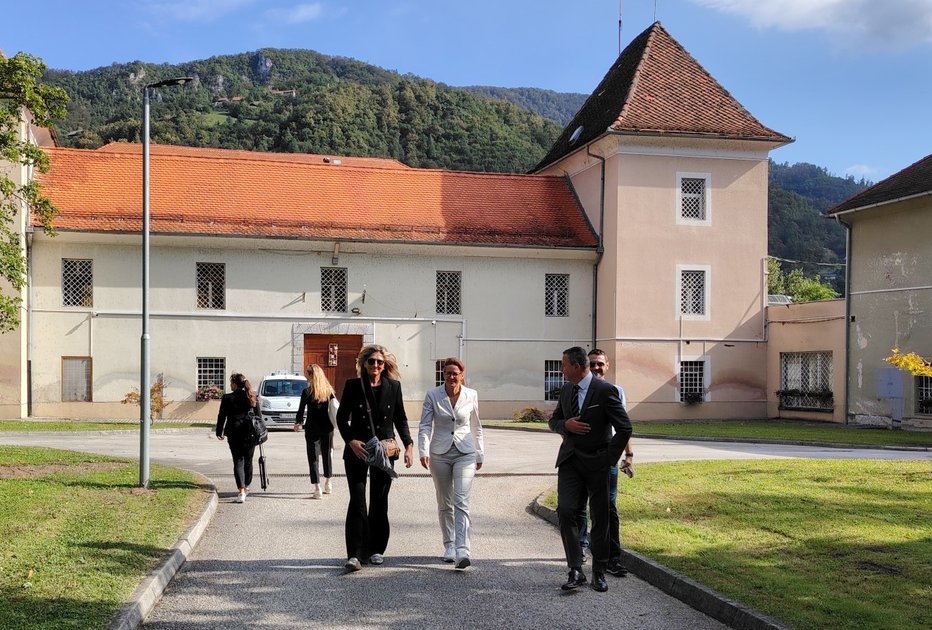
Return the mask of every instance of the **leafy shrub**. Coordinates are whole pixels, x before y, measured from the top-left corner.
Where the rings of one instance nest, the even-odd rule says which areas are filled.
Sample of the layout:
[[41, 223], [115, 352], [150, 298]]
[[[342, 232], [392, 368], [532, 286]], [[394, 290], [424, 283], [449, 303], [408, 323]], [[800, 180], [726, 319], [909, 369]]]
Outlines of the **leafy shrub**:
[[545, 412], [535, 407], [528, 407], [513, 414], [514, 421], [519, 422], [547, 422], [549, 419]]

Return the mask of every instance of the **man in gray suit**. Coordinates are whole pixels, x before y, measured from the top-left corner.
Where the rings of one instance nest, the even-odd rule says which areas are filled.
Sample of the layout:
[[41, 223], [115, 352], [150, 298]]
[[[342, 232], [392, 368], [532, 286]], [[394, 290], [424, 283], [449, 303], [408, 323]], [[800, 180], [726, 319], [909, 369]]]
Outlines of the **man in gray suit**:
[[563, 590], [575, 590], [588, 582], [581, 569], [583, 561], [579, 540], [577, 515], [588, 499], [592, 524], [590, 546], [593, 557], [593, 590], [607, 592], [607, 583], [604, 576], [609, 559], [609, 468], [617, 463], [632, 432], [630, 421], [614, 386], [607, 382], [593, 378], [585, 349], [577, 346], [563, 351], [562, 370], [567, 383], [562, 388], [558, 404], [549, 422], [550, 429], [564, 436], [555, 462], [558, 469], [558, 513], [561, 535], [569, 571]]

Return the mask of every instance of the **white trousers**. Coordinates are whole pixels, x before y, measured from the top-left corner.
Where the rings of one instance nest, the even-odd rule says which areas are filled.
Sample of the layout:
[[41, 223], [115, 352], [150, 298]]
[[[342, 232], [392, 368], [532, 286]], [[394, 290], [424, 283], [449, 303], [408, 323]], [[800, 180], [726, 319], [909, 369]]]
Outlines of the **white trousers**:
[[454, 549], [457, 558], [469, 557], [470, 541], [470, 527], [469, 504], [471, 488], [476, 470], [476, 453], [463, 454], [453, 445], [447, 452], [441, 455], [431, 454], [429, 467], [433, 478], [436, 492], [440, 525], [445, 549]]

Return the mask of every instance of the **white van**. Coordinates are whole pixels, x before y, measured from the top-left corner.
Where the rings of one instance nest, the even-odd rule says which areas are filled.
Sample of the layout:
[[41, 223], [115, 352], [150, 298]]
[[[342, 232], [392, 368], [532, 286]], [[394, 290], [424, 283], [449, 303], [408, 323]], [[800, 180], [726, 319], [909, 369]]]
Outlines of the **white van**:
[[306, 378], [300, 375], [284, 371], [280, 371], [265, 376], [260, 383], [257, 394], [260, 413], [266, 427], [271, 428], [278, 426], [290, 428], [294, 424], [302, 392], [308, 385]]

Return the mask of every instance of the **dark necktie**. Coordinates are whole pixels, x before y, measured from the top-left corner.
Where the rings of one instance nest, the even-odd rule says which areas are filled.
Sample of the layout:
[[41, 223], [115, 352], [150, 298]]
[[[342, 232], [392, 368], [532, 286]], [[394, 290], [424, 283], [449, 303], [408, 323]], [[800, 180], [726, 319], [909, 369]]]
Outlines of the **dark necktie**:
[[571, 404], [571, 417], [579, 416], [580, 412], [579, 404], [579, 400], [578, 396], [581, 389], [579, 385], [574, 385], [573, 388]]

